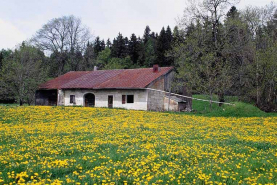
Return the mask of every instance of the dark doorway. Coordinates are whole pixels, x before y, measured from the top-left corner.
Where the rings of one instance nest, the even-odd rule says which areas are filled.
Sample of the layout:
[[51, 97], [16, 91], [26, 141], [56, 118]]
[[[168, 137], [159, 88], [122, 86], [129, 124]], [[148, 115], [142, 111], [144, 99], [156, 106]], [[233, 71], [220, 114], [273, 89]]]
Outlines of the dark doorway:
[[94, 107], [95, 105], [95, 95], [91, 93], [87, 93], [89, 94], [85, 94], [84, 98], [85, 106], [86, 107]]
[[114, 96], [110, 95], [108, 97], [108, 106], [109, 108], [113, 108], [113, 97]]

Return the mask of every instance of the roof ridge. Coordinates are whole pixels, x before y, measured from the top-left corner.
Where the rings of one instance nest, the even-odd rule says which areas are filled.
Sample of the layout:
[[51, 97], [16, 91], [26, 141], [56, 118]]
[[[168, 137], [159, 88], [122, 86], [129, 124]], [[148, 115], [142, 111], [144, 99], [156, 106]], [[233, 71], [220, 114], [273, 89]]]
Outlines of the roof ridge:
[[[139, 68], [125, 69], [110, 69], [96, 70], [97, 71], [109, 71], [122, 70], [126, 71], [127, 70], [131, 70], [146, 69], [153, 69], [153, 67], [147, 67], [149, 68], [144, 67], [146, 68]], [[70, 71], [64, 74], [66, 74], [72, 72], [94, 72], [94, 70], [89, 70], [91, 71]], [[166, 67], [158, 67], [161, 68], [175, 68], [172, 66], [168, 66]]]

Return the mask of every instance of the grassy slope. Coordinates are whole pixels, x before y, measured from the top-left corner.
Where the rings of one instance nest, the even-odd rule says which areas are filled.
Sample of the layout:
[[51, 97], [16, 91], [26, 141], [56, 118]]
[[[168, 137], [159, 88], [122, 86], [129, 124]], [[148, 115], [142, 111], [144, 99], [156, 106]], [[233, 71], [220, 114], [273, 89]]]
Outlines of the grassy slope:
[[[239, 102], [238, 101], [236, 97], [227, 97], [225, 102], [231, 102], [235, 104], [234, 106], [226, 105], [219, 107], [217, 103], [216, 105], [215, 102], [212, 106], [212, 110], [210, 110], [209, 103], [210, 102], [206, 102], [195, 100], [193, 100], [193, 108], [194, 112], [190, 114], [192, 114], [199, 115], [211, 117], [264, 117], [277, 116], [277, 113], [266, 113], [262, 111], [256, 107], [252, 105], [247, 103]], [[203, 95], [194, 95], [195, 98], [206, 99], [208, 99], [208, 97]], [[217, 101], [217, 100], [216, 96], [212, 99]]]

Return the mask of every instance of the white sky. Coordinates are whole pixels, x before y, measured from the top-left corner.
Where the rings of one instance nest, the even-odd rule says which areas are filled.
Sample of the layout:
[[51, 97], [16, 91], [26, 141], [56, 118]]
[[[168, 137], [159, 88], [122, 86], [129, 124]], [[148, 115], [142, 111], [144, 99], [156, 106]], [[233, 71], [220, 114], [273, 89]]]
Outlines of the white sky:
[[[51, 19], [67, 15], [74, 15], [82, 19], [83, 24], [89, 27], [94, 36], [100, 36], [101, 39], [112, 39], [117, 36], [119, 32], [128, 37], [134, 32], [137, 36], [142, 36], [146, 25], [149, 25], [152, 31], [159, 32], [163, 26], [169, 25], [172, 29], [176, 24], [176, 17], [181, 16], [186, 4], [186, 0], [1, 0], [0, 4], [1, 8], [0, 15], [0, 50], [3, 48], [15, 48], [16, 45], [32, 37], [32, 35]], [[273, 0], [242, 0], [235, 6], [239, 9], [243, 9], [246, 5], [259, 6], [263, 6], [270, 3]]]

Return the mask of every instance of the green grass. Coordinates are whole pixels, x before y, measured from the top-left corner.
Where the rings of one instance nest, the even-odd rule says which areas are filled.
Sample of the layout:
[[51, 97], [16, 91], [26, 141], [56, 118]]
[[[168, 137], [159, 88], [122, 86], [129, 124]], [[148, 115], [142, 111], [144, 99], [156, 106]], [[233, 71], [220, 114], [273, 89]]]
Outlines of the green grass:
[[[212, 106], [212, 110], [210, 110], [210, 106], [209, 102], [206, 102], [197, 100], [193, 100], [193, 112], [189, 114], [201, 115], [199, 116], [218, 117], [266, 117], [277, 116], [277, 113], [267, 113], [263, 111], [251, 104], [242, 102], [239, 102], [237, 97], [227, 96], [226, 98], [226, 102], [235, 104], [233, 106], [224, 104], [224, 105], [220, 107], [217, 103], [213, 103]], [[195, 98], [204, 99], [208, 100], [209, 98], [207, 96], [203, 95], [194, 95], [193, 97]], [[213, 101], [218, 101], [217, 97], [213, 96]]]
[[277, 180], [277, 172], [276, 168], [277, 160], [277, 117], [239, 118], [209, 117], [157, 112], [102, 108], [47, 106], [0, 106], [0, 184], [18, 184], [22, 182], [29, 184], [38, 182], [42, 184], [51, 184], [58, 180], [65, 184], [108, 184], [112, 182], [117, 185], [128, 184], [226, 184], [275, 184]]

